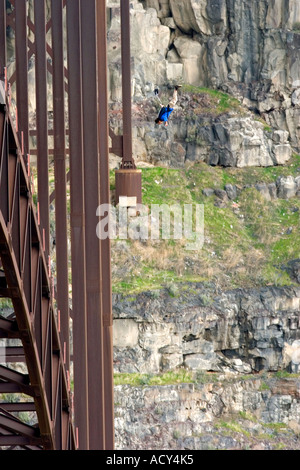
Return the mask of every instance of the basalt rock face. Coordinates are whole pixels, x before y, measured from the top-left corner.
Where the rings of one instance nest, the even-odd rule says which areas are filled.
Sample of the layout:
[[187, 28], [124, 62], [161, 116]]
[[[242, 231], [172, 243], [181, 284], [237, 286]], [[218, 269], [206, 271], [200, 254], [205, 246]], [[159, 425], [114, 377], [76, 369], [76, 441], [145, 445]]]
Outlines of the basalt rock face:
[[284, 131], [265, 131], [262, 123], [254, 119], [251, 114], [243, 116], [237, 115], [226, 115], [215, 117], [197, 116], [183, 120], [176, 109], [175, 116], [167, 128], [160, 126], [160, 130], [153, 123], [139, 122], [133, 130], [133, 142], [134, 154], [137, 161], [148, 161], [156, 165], [160, 165], [179, 168], [195, 162], [204, 162], [213, 166], [219, 165], [225, 167], [245, 167], [256, 166], [265, 167], [286, 164], [292, 156], [292, 149], [288, 140], [288, 133]]
[[[117, 295], [114, 299], [114, 319], [115, 371], [122, 372], [156, 373], [180, 367], [201, 371], [255, 373], [262, 371], [275, 371], [283, 369], [283, 351], [284, 343], [291, 343], [299, 338], [300, 324], [300, 289], [296, 287], [277, 288], [267, 287], [259, 289], [240, 289], [219, 293], [203, 285], [194, 285], [174, 296], [163, 291], [156, 295], [150, 293], [140, 294], [134, 299], [127, 299]], [[298, 366], [290, 362], [287, 369], [295, 372]]]
[[[238, 0], [196, 0], [169, 0], [169, 11], [165, 6], [166, 2], [145, 2], [148, 7], [160, 3], [159, 13], [162, 23], [166, 23], [163, 17], [164, 12], [173, 18], [175, 26], [172, 45], [179, 57], [178, 62], [183, 64], [183, 79], [197, 85], [220, 87], [240, 94], [248, 106], [259, 111], [271, 124], [289, 131], [293, 145], [299, 148], [299, 131], [296, 124], [299, 120], [300, 54], [299, 46], [300, 40], [300, 5], [296, 0], [272, 0], [260, 1]], [[195, 42], [199, 47], [196, 53]], [[174, 63], [174, 51], [171, 55]]]
[[143, 386], [115, 385], [115, 424], [117, 449], [179, 449], [186, 450], [239, 449], [260, 450], [285, 449], [300, 449], [300, 400], [299, 375], [280, 377], [279, 371], [297, 372], [299, 365], [288, 361], [283, 363], [283, 344], [298, 344], [300, 320], [299, 314], [300, 292], [299, 287], [281, 288], [268, 287], [257, 290], [239, 289], [220, 293], [210, 286], [199, 285], [188, 286], [187, 292], [174, 297], [168, 292], [140, 294], [135, 299], [114, 295], [114, 364], [116, 372], [138, 372], [150, 375], [182, 367], [194, 374], [194, 379], [187, 383], [159, 386]]
[[264, 377], [255, 377], [246, 379], [220, 377], [207, 383], [190, 383], [175, 385], [145, 387], [115, 386], [115, 415], [116, 449], [142, 450], [146, 449], [159, 450], [164, 449], [183, 450], [188, 454], [188, 450], [299, 450], [300, 414], [299, 378], [280, 379]]
[[[247, 0], [152, 0], [138, 1], [131, 1], [132, 70], [133, 100], [152, 99], [154, 86], [161, 86], [179, 81], [187, 84], [219, 89], [239, 98], [246, 108], [260, 115], [274, 129], [286, 132], [288, 142], [274, 153], [269, 148], [266, 156], [241, 157], [242, 165], [270, 165], [286, 163], [291, 153], [290, 143], [297, 153], [300, 149], [300, 132], [298, 126], [300, 114], [300, 8], [297, 0], [267, 0], [254, 2]], [[120, 58], [119, 37], [119, 17], [116, 3], [108, 1], [112, 18], [108, 34], [110, 74], [109, 86], [112, 103], [121, 98]], [[139, 137], [136, 146], [151, 160], [151, 151], [144, 139], [144, 134], [155, 141], [155, 148], [160, 145], [153, 124], [146, 126], [141, 113], [139, 123], [134, 128]], [[196, 142], [187, 146], [185, 141], [190, 139], [188, 129], [184, 136], [177, 139], [182, 147], [162, 149], [164, 158], [170, 153], [184, 154], [184, 159], [197, 159], [204, 153]], [[216, 157], [218, 164], [229, 163], [223, 145], [221, 158], [217, 145]], [[260, 154], [265, 155], [265, 146], [256, 141]], [[178, 135], [178, 123], [174, 123], [175, 141]], [[256, 127], [251, 124], [252, 134], [258, 134]], [[169, 134], [167, 140], [174, 141], [174, 135]], [[229, 158], [230, 166], [238, 163]], [[243, 136], [243, 126], [240, 122], [241, 132]], [[210, 157], [205, 157], [205, 161], [210, 162]], [[201, 121], [196, 125], [201, 128]], [[246, 138], [246, 147], [249, 142]]]

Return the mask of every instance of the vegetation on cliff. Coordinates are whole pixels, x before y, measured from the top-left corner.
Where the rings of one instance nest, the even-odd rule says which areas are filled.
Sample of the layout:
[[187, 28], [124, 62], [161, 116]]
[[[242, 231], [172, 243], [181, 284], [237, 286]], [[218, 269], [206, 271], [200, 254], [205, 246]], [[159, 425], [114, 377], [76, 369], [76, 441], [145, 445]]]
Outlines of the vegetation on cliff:
[[[290, 175], [294, 177], [300, 174], [300, 156], [294, 155], [288, 165], [263, 168], [230, 168], [212, 167], [202, 163], [181, 169], [173, 169], [158, 167], [142, 168], [143, 204], [150, 208], [152, 204], [203, 204], [204, 212], [204, 243], [201, 250], [193, 252], [185, 249], [185, 241], [171, 238], [167, 240], [112, 240], [113, 288], [115, 292], [132, 293], [144, 290], [153, 290], [168, 286], [176, 290], [176, 284], [185, 281], [215, 281], [221, 288], [250, 287], [266, 285], [290, 285], [295, 282], [286, 269], [288, 261], [299, 258], [299, 223], [300, 201], [298, 196], [287, 199], [279, 198], [267, 200], [256, 187], [257, 183], [275, 184], [279, 176]], [[236, 197], [229, 199], [225, 190], [228, 185], [236, 188]], [[114, 172], [111, 176], [111, 188], [114, 189]]]

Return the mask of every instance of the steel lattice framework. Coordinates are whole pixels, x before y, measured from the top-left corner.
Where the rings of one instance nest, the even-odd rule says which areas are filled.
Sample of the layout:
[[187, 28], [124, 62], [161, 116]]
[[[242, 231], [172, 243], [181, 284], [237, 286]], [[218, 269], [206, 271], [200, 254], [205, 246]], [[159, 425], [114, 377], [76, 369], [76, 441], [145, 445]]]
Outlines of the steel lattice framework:
[[[10, 0], [0, 0], [0, 294], [7, 301], [7, 308], [0, 309], [0, 446], [9, 449], [13, 448], [67, 450], [98, 450], [114, 448], [113, 372], [110, 239], [99, 240], [96, 234], [96, 212], [99, 204], [109, 203], [109, 134], [115, 152], [122, 156], [126, 166], [134, 166], [131, 151], [129, 36], [129, 0], [121, 0], [123, 64], [124, 136], [115, 137], [108, 128], [106, 0]], [[8, 57], [7, 35], [14, 38], [14, 67]], [[55, 247], [52, 241], [50, 204], [55, 207]], [[35, 117], [29, 116], [29, 106], [33, 88], [35, 99]], [[29, 82], [28, 66], [34, 62], [34, 85]], [[49, 168], [53, 169], [54, 187], [50, 189]]]

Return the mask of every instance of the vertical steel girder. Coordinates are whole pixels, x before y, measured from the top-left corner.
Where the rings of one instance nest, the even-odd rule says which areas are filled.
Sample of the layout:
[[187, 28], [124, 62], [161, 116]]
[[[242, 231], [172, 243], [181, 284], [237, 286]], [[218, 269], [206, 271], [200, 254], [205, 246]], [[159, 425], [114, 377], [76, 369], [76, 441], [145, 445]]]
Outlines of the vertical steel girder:
[[36, 124], [37, 154], [38, 152], [37, 167], [38, 195], [40, 214], [40, 223], [42, 230], [45, 255], [47, 260], [50, 253], [50, 236], [49, 207], [50, 203], [49, 194], [49, 178], [48, 173], [49, 169], [48, 142], [48, 114], [47, 91], [47, 74], [46, 33], [46, 20], [45, 5], [44, 1], [39, 2], [35, 1], [34, 6], [35, 46], [35, 70], [36, 78], [35, 82], [36, 90]]
[[64, 32], [63, 19], [63, 5], [61, 0], [51, 0], [52, 26], [53, 73], [52, 77], [53, 85], [53, 116], [54, 138], [54, 165], [55, 187], [56, 198], [55, 202], [55, 226], [56, 260], [57, 294], [56, 297], [58, 310], [60, 313], [60, 325], [65, 357], [65, 367], [68, 372], [70, 368], [70, 357], [69, 330], [70, 326], [69, 303], [68, 257], [67, 210], [66, 146], [65, 123], [64, 53], [64, 49], [63, 36]]
[[0, 79], [4, 81], [5, 79], [5, 75], [7, 62], [6, 45], [6, 4], [5, 2], [1, 2], [0, 7]]
[[[89, 417], [89, 434], [90, 450], [105, 449], [104, 382], [103, 349], [103, 326], [101, 284], [101, 244], [95, 230], [86, 230], [85, 242], [86, 246], [86, 278], [87, 300], [87, 327], [88, 349], [88, 395]], [[81, 5], [81, 39], [82, 61], [83, 105], [83, 141], [84, 163], [84, 189], [85, 211], [85, 227], [94, 227], [95, 217], [100, 201], [99, 187], [100, 183], [98, 147], [98, 137], [97, 72], [96, 15], [96, 0], [85, 0]]]
[[[114, 449], [114, 429], [112, 416], [114, 416], [113, 385], [113, 338], [111, 282], [111, 249], [109, 236], [101, 241], [101, 280], [103, 323], [103, 343], [104, 381], [105, 424], [105, 449]], [[100, 174], [100, 204], [109, 204], [110, 200], [109, 169], [109, 139], [108, 116], [107, 52], [107, 31], [106, 0], [96, 1], [96, 16], [98, 55], [98, 71], [98, 116], [99, 120], [98, 129], [100, 129], [99, 142]]]
[[76, 346], [73, 351], [74, 371], [74, 392], [75, 424], [79, 448], [84, 449], [89, 449], [88, 404], [88, 382], [87, 343], [87, 323], [86, 312], [87, 308], [86, 289], [86, 262], [85, 251], [84, 188], [83, 134], [82, 95], [82, 80], [81, 76], [82, 66], [81, 47], [80, 0], [68, 0], [66, 7], [67, 42], [69, 81], [69, 91], [68, 95], [69, 103], [69, 134], [70, 160], [70, 185], [71, 193], [70, 210], [71, 246], [72, 268], [72, 306], [73, 328], [73, 341]]
[[[0, 171], [0, 257], [5, 273], [5, 286], [0, 285], [0, 291], [11, 297], [15, 312], [15, 319], [0, 318], [0, 338], [21, 338], [22, 344], [20, 350], [7, 349], [5, 356], [9, 362], [24, 360], [28, 368], [28, 383], [13, 382], [7, 371], [0, 378], [0, 393], [25, 391], [34, 401], [12, 406], [5, 402], [0, 410], [0, 445], [21, 445], [26, 448], [101, 450], [114, 448], [113, 371], [112, 320], [110, 240], [99, 240], [96, 234], [96, 215], [99, 204], [110, 203], [109, 174], [107, 71], [106, 18], [106, 0], [51, 0], [50, 18], [46, 19], [44, 0], [33, 0], [34, 21], [27, 16], [28, 0], [12, 0], [13, 13], [6, 15], [5, 0], [0, 0], [0, 79], [6, 77], [6, 24], [12, 28], [16, 37], [16, 70], [9, 78], [10, 85], [16, 82], [17, 119], [15, 128], [9, 112], [3, 107], [0, 125], [1, 150]], [[131, 165], [131, 109], [130, 77], [126, 76], [124, 92], [125, 120], [124, 137], [117, 140]], [[36, 128], [32, 128], [28, 115], [28, 60], [35, 56]], [[55, 292], [49, 262], [51, 252], [50, 239], [49, 204], [55, 200], [56, 273], [57, 283]], [[12, 411], [36, 408], [39, 426], [33, 433], [12, 417]], [[30, 155], [37, 155], [37, 207], [32, 201]], [[47, 76], [52, 75], [53, 99], [53, 130], [49, 126]], [[72, 311], [69, 307], [68, 219], [71, 240]], [[55, 192], [49, 197], [49, 159], [52, 154], [54, 159]], [[72, 395], [70, 391], [70, 360], [74, 364], [74, 427], [72, 420]], [[129, 28], [122, 39], [123, 54], [128, 58]], [[129, 2], [121, 0], [122, 17], [129, 20]], [[71, 359], [69, 340], [70, 315], [72, 320], [73, 354]], [[67, 211], [67, 185], [70, 181], [70, 215]], [[66, 48], [63, 27], [66, 14]], [[49, 136], [53, 137], [54, 149], [49, 146]], [[36, 137], [36, 147], [32, 147], [31, 136]], [[52, 39], [51, 46], [46, 39], [50, 32]], [[123, 75], [131, 71], [124, 64]], [[67, 50], [67, 68], [64, 54]]]
[[28, 66], [27, 19], [27, 0], [18, 0], [17, 4], [17, 8], [15, 8], [15, 39], [16, 69], [16, 93], [18, 120], [20, 131], [20, 141], [22, 153], [26, 162], [29, 152], [29, 123], [28, 110], [29, 106], [28, 93], [28, 73], [26, 73]]
[[[121, 154], [122, 158], [120, 169], [115, 171], [115, 181], [116, 185], [115, 196], [116, 204], [118, 204], [120, 197], [125, 196], [131, 198], [135, 198], [136, 204], [142, 204], [142, 179], [141, 170], [137, 170], [132, 153], [132, 131], [131, 108], [131, 63], [130, 40], [130, 4], [129, 0], [121, 0], [121, 43], [122, 65], [122, 89], [123, 111], [123, 125], [122, 148]], [[119, 143], [116, 138], [112, 138], [113, 147], [117, 145], [117, 153]]]
[[121, 0], [121, 42], [122, 64], [122, 89], [123, 111], [123, 154], [121, 168], [122, 169], [130, 168], [135, 170], [135, 164], [132, 155], [132, 132], [131, 109], [131, 65], [130, 42], [130, 5], [129, 0]]

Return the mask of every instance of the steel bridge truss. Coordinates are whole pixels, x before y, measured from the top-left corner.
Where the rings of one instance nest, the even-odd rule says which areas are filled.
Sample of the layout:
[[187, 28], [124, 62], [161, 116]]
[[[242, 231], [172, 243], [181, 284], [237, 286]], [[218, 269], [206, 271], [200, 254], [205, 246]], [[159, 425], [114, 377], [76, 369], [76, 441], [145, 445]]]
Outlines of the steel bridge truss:
[[[33, 203], [29, 179], [11, 117], [5, 105], [1, 105], [0, 118], [0, 140], [1, 144], [0, 181], [1, 194], [0, 203], [0, 227], [1, 283], [0, 296], [11, 299], [13, 312], [7, 315], [0, 315], [0, 337], [7, 340], [1, 348], [1, 363], [7, 365], [0, 365], [0, 392], [5, 398], [0, 405], [0, 445], [5, 446], [23, 446], [31, 448], [58, 448], [71, 449], [74, 445], [74, 438], [71, 425], [70, 412], [70, 377], [66, 374], [64, 366], [65, 358], [63, 354], [52, 301], [52, 285], [43, 251], [43, 246], [35, 207]], [[35, 413], [39, 426], [29, 425], [14, 414]], [[16, 401], [6, 400], [11, 394], [16, 394]], [[24, 367], [13, 368], [16, 363]]]
[[[106, 0], [0, 0], [0, 447], [6, 449], [103, 450], [114, 449], [113, 371], [110, 240], [98, 240], [96, 232], [98, 205], [110, 202], [109, 185], [109, 136], [125, 162], [134, 164], [131, 155], [130, 84], [127, 68], [123, 68], [124, 104], [128, 119], [124, 121], [124, 137], [115, 137], [108, 128]], [[130, 0], [121, 0], [121, 13], [128, 26]], [[123, 48], [128, 56], [129, 28], [122, 25]], [[35, 99], [35, 115], [28, 116], [33, 90]], [[8, 50], [7, 36], [12, 37], [15, 48], [13, 54]], [[53, 173], [54, 185], [50, 188], [50, 168]], [[34, 79], [29, 84], [29, 63]]]

